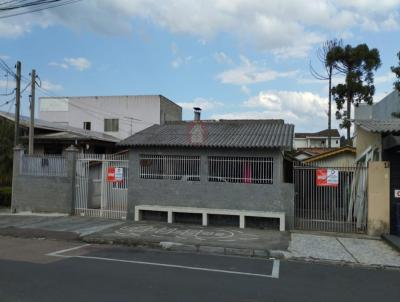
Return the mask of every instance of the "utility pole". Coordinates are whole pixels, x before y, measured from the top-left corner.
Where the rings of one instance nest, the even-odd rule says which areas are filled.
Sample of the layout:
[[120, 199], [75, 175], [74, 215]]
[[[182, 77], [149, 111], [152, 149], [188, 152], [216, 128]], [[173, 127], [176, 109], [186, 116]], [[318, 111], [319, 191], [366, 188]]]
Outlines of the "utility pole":
[[31, 73], [31, 85], [30, 106], [30, 118], [29, 139], [29, 147], [28, 149], [29, 155], [33, 155], [34, 151], [34, 128], [35, 108], [35, 96], [36, 76], [36, 71], [34, 68]]
[[21, 87], [21, 62], [17, 60], [16, 67], [16, 78], [15, 76], [16, 84], [16, 97], [15, 118], [15, 123], [14, 142], [14, 146], [16, 147], [19, 143], [19, 135], [20, 115], [20, 107]]

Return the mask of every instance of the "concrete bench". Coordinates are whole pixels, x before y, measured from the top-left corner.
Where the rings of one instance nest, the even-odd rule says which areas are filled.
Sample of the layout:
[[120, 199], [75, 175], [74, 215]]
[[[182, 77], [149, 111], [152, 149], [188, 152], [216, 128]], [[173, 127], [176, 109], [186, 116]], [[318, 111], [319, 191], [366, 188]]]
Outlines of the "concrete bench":
[[206, 208], [186, 207], [165, 206], [147, 205], [136, 205], [135, 208], [135, 221], [141, 221], [141, 211], [148, 211], [167, 212], [167, 223], [173, 223], [173, 213], [179, 213], [202, 214], [202, 225], [207, 227], [208, 223], [208, 214], [221, 215], [226, 215], [239, 216], [239, 228], [245, 228], [245, 217], [277, 218], [279, 219], [280, 223], [279, 231], [285, 231], [285, 212], [276, 212], [254, 211], [239, 210], [221, 209]]

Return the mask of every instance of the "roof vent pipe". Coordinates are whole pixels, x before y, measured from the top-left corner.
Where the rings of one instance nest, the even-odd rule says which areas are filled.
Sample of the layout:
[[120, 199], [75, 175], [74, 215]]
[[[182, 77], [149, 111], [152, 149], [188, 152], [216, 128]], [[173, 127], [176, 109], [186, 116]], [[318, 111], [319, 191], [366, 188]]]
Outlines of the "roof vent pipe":
[[193, 108], [194, 110], [194, 121], [200, 121], [201, 117], [201, 110], [203, 110], [199, 107], [195, 107]]

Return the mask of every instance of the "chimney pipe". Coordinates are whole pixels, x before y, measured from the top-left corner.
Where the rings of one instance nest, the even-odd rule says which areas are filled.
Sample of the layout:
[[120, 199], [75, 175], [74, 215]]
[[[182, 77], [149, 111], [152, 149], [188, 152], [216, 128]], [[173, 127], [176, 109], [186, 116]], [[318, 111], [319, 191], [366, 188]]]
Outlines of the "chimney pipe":
[[199, 107], [195, 107], [193, 108], [194, 110], [194, 121], [200, 121], [201, 115], [201, 110], [203, 110]]

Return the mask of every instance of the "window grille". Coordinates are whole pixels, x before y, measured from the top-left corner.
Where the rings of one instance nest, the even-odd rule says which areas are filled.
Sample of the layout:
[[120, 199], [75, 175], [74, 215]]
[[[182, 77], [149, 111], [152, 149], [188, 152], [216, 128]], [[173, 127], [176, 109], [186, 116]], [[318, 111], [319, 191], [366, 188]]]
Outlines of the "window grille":
[[118, 132], [119, 130], [119, 119], [104, 119], [104, 131], [107, 132]]
[[167, 179], [187, 181], [200, 181], [200, 156], [192, 156], [170, 155], [140, 155], [140, 178], [147, 179]]
[[208, 178], [210, 182], [246, 183], [251, 184], [273, 184], [273, 157], [236, 157], [214, 156], [208, 157], [209, 173]]

